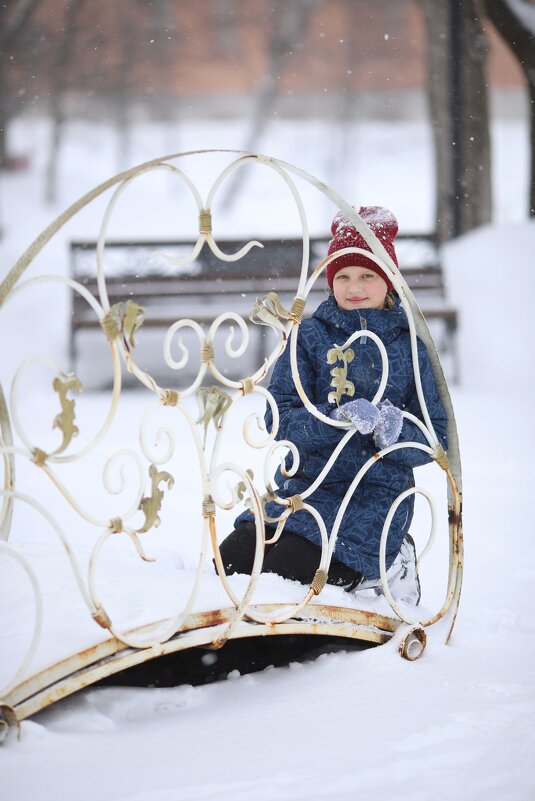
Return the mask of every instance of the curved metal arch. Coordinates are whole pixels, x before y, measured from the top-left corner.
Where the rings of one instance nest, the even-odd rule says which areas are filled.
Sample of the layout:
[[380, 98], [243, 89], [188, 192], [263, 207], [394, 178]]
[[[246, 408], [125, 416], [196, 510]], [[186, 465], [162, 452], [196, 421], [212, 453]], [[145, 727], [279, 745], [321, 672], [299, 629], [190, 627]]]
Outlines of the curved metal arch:
[[[48, 275], [17, 285], [26, 268], [66, 222], [103, 193], [115, 187], [99, 235], [98, 277], [103, 306], [86, 298], [103, 322], [109, 312], [103, 258], [107, 222], [117, 199], [136, 176], [153, 169], [168, 169], [187, 184], [200, 215], [199, 236], [193, 254], [207, 242], [214, 253], [228, 262], [242, 257], [250, 247], [226, 257], [210, 234], [211, 203], [227, 175], [247, 162], [272, 168], [286, 186], [298, 210], [304, 243], [300, 277], [292, 307], [288, 312], [275, 303], [262, 313], [280, 337], [268, 358], [252, 375], [239, 380], [228, 379], [217, 365], [213, 349], [214, 335], [222, 323], [233, 319], [242, 330], [242, 343], [234, 349], [231, 334], [226, 343], [226, 353], [236, 359], [248, 348], [248, 332], [240, 316], [228, 311], [218, 316], [207, 333], [193, 320], [178, 320], [167, 332], [164, 347], [165, 360], [172, 369], [180, 369], [184, 362], [171, 358], [171, 339], [180, 328], [189, 327], [197, 333], [201, 348], [201, 362], [195, 381], [184, 390], [160, 387], [150, 374], [138, 367], [127, 341], [126, 318], [118, 317], [106, 331], [114, 359], [114, 383], [112, 405], [114, 413], [121, 385], [118, 364], [120, 359], [162, 406], [176, 407], [191, 430], [202, 479], [203, 543], [193, 589], [183, 609], [166, 620], [119, 633], [95, 595], [92, 559], [87, 582], [80, 591], [93, 600], [93, 619], [112, 634], [105, 642], [64, 660], [12, 687], [0, 703], [14, 709], [19, 721], [61, 697], [130, 665], [170, 652], [201, 644], [219, 647], [228, 639], [295, 632], [314, 634], [326, 633], [384, 643], [395, 635], [404, 656], [411, 660], [420, 655], [425, 646], [425, 629], [442, 618], [448, 618], [449, 636], [455, 620], [461, 589], [463, 555], [461, 518], [462, 500], [461, 466], [457, 431], [450, 395], [431, 335], [410, 290], [381, 243], [355, 210], [336, 192], [300, 168], [269, 156], [228, 150], [206, 150], [172, 154], [148, 161], [110, 178], [79, 199], [45, 229], [21, 256], [0, 285], [0, 307], [21, 288], [57, 278]], [[409, 319], [415, 376], [425, 423], [413, 419], [428, 437], [429, 447], [404, 442], [403, 447], [417, 447], [427, 450], [447, 476], [450, 550], [447, 598], [441, 609], [423, 623], [405, 618], [393, 604], [394, 617], [343, 606], [328, 606], [315, 600], [325, 582], [337, 529], [336, 523], [329, 543], [321, 516], [305, 500], [330, 471], [328, 465], [298, 503], [314, 516], [322, 534], [323, 548], [316, 578], [301, 601], [260, 607], [253, 602], [259, 580], [264, 546], [264, 503], [248, 470], [229, 465], [239, 480], [233, 489], [230, 507], [245, 496], [255, 512], [258, 547], [251, 576], [241, 599], [232, 588], [219, 561], [215, 519], [216, 507], [229, 508], [214, 486], [224, 465], [218, 462], [222, 439], [226, 436], [228, 411], [243, 395], [257, 391], [273, 407], [274, 400], [260, 384], [284, 348], [290, 345], [292, 370], [298, 392], [300, 385], [295, 354], [297, 335], [310, 290], [333, 256], [327, 258], [308, 276], [308, 226], [305, 210], [292, 175], [315, 187], [345, 213], [373, 251], [365, 253], [390, 275]], [[48, 455], [36, 447], [29, 455], [26, 448], [13, 447], [9, 411], [0, 388], [1, 449], [5, 467], [5, 486], [0, 533], [7, 538], [16, 493], [14, 489], [15, 457], [26, 455], [50, 477], [54, 476], [46, 464]], [[420, 337], [428, 350], [441, 398], [448, 414], [449, 458], [439, 451], [421, 391], [416, 342]], [[149, 472], [153, 479], [152, 495], [148, 494], [139, 502], [146, 505], [146, 524], [141, 530], [126, 526], [120, 515], [112, 519], [102, 533], [103, 519], [85, 513], [86, 520], [99, 526], [97, 553], [101, 543], [121, 530], [132, 538], [140, 556], [145, 557], [137, 535], [158, 524], [164, 492], [154, 480], [161, 474], [153, 462]], [[205, 203], [189, 178], [169, 162], [185, 156], [225, 153], [235, 159], [215, 178]], [[222, 583], [233, 606], [200, 614], [191, 611], [202, 580], [207, 541], [211, 540]], [[182, 403], [191, 395], [199, 396], [202, 379], [209, 373], [233, 394], [213, 388], [203, 395], [201, 417], [197, 421]], [[273, 414], [273, 427], [261, 444], [267, 449], [263, 477], [268, 478], [271, 455], [282, 443], [276, 441], [279, 414]], [[166, 465], [177, 449], [170, 428], [162, 428], [168, 439], [168, 450], [155, 461]], [[286, 517], [294, 511], [291, 502], [277, 498], [267, 479], [268, 498], [287, 506], [276, 536], [280, 536]], [[143, 431], [153, 402], [142, 417], [140, 437], [144, 458], [150, 458]], [[86, 456], [87, 448], [76, 454], [56, 456], [51, 461], [66, 463]], [[57, 479], [53, 483], [76, 511], [77, 505], [67, 488]], [[352, 436], [349, 430], [334, 450], [329, 465], [334, 462]], [[363, 467], [348, 490], [347, 501], [370, 464]], [[322, 417], [301, 392], [302, 400], [312, 415]], [[85, 290], [72, 281], [59, 279], [85, 295]], [[327, 419], [328, 424], [346, 429], [348, 425]], [[98, 440], [107, 432], [108, 418]], [[203, 438], [195, 426], [204, 425]], [[74, 401], [68, 411], [74, 415]]]

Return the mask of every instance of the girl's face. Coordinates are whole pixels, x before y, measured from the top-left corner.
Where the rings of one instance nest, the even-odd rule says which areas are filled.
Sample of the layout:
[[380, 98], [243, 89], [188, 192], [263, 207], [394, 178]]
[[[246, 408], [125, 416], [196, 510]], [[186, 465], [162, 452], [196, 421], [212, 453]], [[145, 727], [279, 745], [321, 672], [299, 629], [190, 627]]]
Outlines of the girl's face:
[[373, 309], [382, 309], [387, 295], [387, 285], [384, 279], [374, 271], [362, 266], [351, 266], [340, 269], [335, 275], [333, 282], [333, 290], [335, 299], [339, 307], [344, 310], [375, 308]]

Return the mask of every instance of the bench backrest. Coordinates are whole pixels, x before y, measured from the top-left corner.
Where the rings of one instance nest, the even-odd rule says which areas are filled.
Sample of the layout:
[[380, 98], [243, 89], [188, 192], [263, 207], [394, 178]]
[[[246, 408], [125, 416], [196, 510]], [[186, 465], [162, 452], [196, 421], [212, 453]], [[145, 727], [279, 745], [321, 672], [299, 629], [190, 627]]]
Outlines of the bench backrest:
[[[161, 253], [180, 258], [193, 250], [194, 242], [168, 242], [156, 241], [134, 242], [107, 242], [105, 258], [108, 291], [113, 299], [124, 296], [126, 290], [133, 292], [142, 302], [151, 298], [175, 295], [207, 294], [213, 292], [214, 283], [226, 294], [252, 294], [268, 290], [294, 292], [301, 267], [303, 243], [302, 239], [262, 239], [263, 248], [254, 248], [243, 258], [236, 262], [221, 262], [208, 248], [204, 248], [193, 262], [183, 267], [177, 267], [169, 263]], [[397, 244], [398, 256], [403, 276], [416, 295], [443, 298], [445, 293], [443, 275], [436, 243], [432, 235], [418, 234], [407, 234], [398, 237]], [[96, 287], [96, 242], [72, 242], [71, 247], [71, 276], [90, 288]], [[317, 265], [327, 253], [328, 240], [325, 236], [310, 240], [310, 265]], [[243, 246], [243, 241], [226, 240], [218, 243], [224, 252], [233, 253]], [[325, 293], [325, 284], [320, 280], [314, 293]]]

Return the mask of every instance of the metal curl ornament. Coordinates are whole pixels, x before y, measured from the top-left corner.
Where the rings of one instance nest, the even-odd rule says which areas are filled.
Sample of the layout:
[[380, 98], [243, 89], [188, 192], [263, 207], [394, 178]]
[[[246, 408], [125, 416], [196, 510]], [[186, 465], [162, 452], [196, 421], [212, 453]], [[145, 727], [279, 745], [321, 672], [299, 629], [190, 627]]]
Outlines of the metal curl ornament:
[[[137, 314], [125, 313], [107, 339], [113, 359], [114, 381], [111, 410], [102, 429], [89, 446], [78, 453], [66, 455], [81, 438], [74, 429], [79, 427], [85, 434], [68, 403], [64, 405], [66, 414], [57, 430], [65, 435], [57, 453], [46, 441], [32, 442], [28, 436], [20, 435], [21, 445], [12, 446], [3, 439], [0, 450], [4, 458], [16, 455], [17, 460], [34, 460], [76, 511], [94, 525], [102, 525], [104, 531], [92, 555], [96, 557], [99, 548], [108, 538], [126, 536], [142, 559], [147, 559], [142, 547], [143, 524], [137, 531], [128, 525], [127, 514], [102, 515], [102, 522], [80, 509], [51, 470], [55, 462], [65, 464], [82, 457], [102, 439], [116, 410], [121, 381], [121, 360], [142, 385], [152, 393], [159, 404], [174, 406], [186, 419], [192, 432], [193, 450], [197, 458], [202, 486], [200, 497], [193, 499], [195, 511], [201, 512], [202, 542], [194, 588], [189, 601], [178, 615], [138, 626], [126, 633], [116, 632], [113, 620], [96, 596], [88, 595], [88, 613], [97, 624], [109, 630], [112, 636], [102, 640], [94, 654], [99, 656], [98, 668], [83, 661], [89, 657], [80, 652], [53, 666], [55, 689], [58, 695], [71, 693], [77, 680], [75, 673], [81, 668], [89, 683], [98, 672], [111, 674], [119, 662], [124, 667], [166, 653], [189, 647], [218, 647], [228, 638], [249, 636], [253, 628], [257, 634], [320, 633], [344, 632], [343, 636], [356, 636], [376, 643], [385, 642], [395, 634], [402, 635], [404, 656], [410, 660], [425, 642], [425, 628], [442, 618], [451, 633], [459, 602], [463, 563], [461, 518], [462, 496], [460, 461], [454, 415], [436, 351], [421, 313], [402, 277], [395, 270], [382, 244], [355, 211], [338, 194], [304, 171], [279, 160], [253, 154], [242, 154], [217, 176], [206, 198], [202, 198], [190, 180], [168, 161], [186, 154], [172, 154], [126, 171], [97, 187], [60, 215], [28, 248], [0, 285], [0, 307], [24, 285], [15, 286], [24, 271], [54, 234], [78, 212], [109, 189], [115, 192], [103, 218], [97, 249], [97, 267], [100, 301], [87, 299], [98, 319], [104, 319], [111, 310], [107, 293], [105, 269], [107, 228], [116, 200], [136, 178], [153, 170], [166, 171], [186, 185], [199, 215], [198, 238], [181, 264], [192, 263], [205, 244], [227, 261], [240, 259], [251, 245], [232, 255], [224, 254], [213, 238], [213, 210], [217, 193], [232, 172], [247, 164], [254, 164], [274, 171], [284, 182], [295, 202], [301, 225], [303, 249], [299, 282], [291, 308], [283, 310], [288, 317], [278, 317], [272, 306], [269, 310], [280, 325], [273, 325], [277, 341], [270, 355], [253, 371], [249, 364], [237, 381], [229, 379], [217, 363], [217, 354], [213, 350], [215, 326], [208, 335], [192, 321], [178, 321], [173, 333], [180, 339], [181, 326], [197, 337], [201, 356], [196, 378], [184, 390], [161, 388], [155, 378], [136, 364], [133, 343]], [[380, 451], [364, 467], [348, 492], [354, 491], [359, 482], [376, 461], [401, 448], [416, 447], [432, 458], [446, 475], [448, 499], [450, 559], [446, 599], [442, 607], [431, 619], [420, 624], [403, 624], [397, 616], [380, 615], [368, 609], [358, 610], [354, 603], [336, 607], [317, 603], [317, 592], [323, 593], [340, 517], [328, 535], [317, 520], [322, 536], [321, 560], [310, 586], [298, 604], [288, 604], [284, 595], [277, 596], [284, 604], [254, 604], [255, 592], [259, 585], [265, 539], [265, 503], [273, 501], [281, 506], [281, 516], [274, 538], [284, 536], [285, 523], [296, 510], [314, 515], [308, 500], [313, 492], [325, 479], [353, 435], [346, 424], [331, 420], [323, 421], [332, 426], [341, 428], [339, 444], [332, 451], [329, 461], [309, 487], [290, 499], [278, 498], [269, 480], [273, 480], [266, 466], [272, 456], [267, 456], [263, 466], [267, 478], [265, 494], [261, 496], [251, 472], [235, 466], [236, 479], [226, 490], [215, 486], [220, 466], [218, 459], [227, 431], [227, 409], [208, 418], [206, 427], [202, 418], [197, 422], [184, 400], [199, 390], [207, 373], [222, 384], [236, 406], [249, 391], [262, 393], [258, 386], [268, 376], [270, 368], [288, 345], [292, 356], [310, 289], [325, 267], [326, 261], [308, 277], [309, 244], [308, 224], [303, 203], [295, 185], [295, 177], [318, 190], [353, 222], [373, 252], [367, 258], [378, 259], [392, 280], [408, 318], [415, 384], [420, 404], [417, 418], [405, 413], [404, 417], [418, 427], [427, 444], [402, 443]], [[244, 593], [231, 595], [233, 582], [220, 574], [223, 587], [231, 599], [231, 606], [205, 612], [193, 611], [192, 600], [204, 577], [204, 564], [210, 540], [217, 548], [216, 513], [219, 500], [229, 504], [229, 496], [232, 503], [246, 503], [252, 509], [256, 523], [257, 550], [252, 572]], [[447, 462], [442, 453], [425, 405], [418, 363], [418, 337], [428, 347], [440, 394], [449, 417], [449, 448]], [[291, 443], [271, 442], [278, 432], [278, 420], [269, 398], [265, 396], [273, 415], [273, 424], [264, 442], [271, 454], [279, 456], [286, 444], [291, 451], [292, 465], [283, 475], [291, 475], [296, 468], [300, 452]], [[30, 676], [27, 682], [17, 686], [16, 691], [25, 694], [30, 683], [36, 681], [31, 697], [25, 697], [22, 718], [46, 704], [36, 699], [45, 697], [41, 676]], [[261, 417], [249, 414], [243, 430], [247, 445], [259, 447], [254, 426], [261, 430]], [[227, 353], [236, 359], [245, 354], [248, 344], [245, 334], [236, 345], [235, 326], [226, 342]], [[162, 509], [167, 512], [168, 502], [158, 504], [154, 493], [146, 493], [149, 509], [144, 522], [150, 517], [155, 526]], [[61, 531], [62, 543], [78, 581], [80, 575], [67, 538]], [[187, 361], [187, 351], [180, 341], [181, 355], [169, 365], [176, 370]], [[210, 428], [212, 419], [214, 434], [211, 454], [201, 438]], [[14, 435], [21, 429], [16, 408], [11, 410]], [[322, 416], [301, 397], [304, 405], [318, 420]], [[115, 489], [118, 485], [115, 474], [110, 472], [108, 484]], [[6, 513], [0, 520], [2, 535], [6, 532]], [[83, 294], [82, 289], [65, 280], [66, 285]], [[67, 662], [73, 675], [61, 674]], [[150, 459], [154, 470], [162, 460], [160, 455], [157, 460]], [[2, 708], [16, 709], [9, 698]], [[162, 428], [157, 431], [163, 442], [167, 430]], [[150, 648], [146, 655], [139, 653], [140, 648]], [[165, 493], [161, 482], [155, 489]], [[85, 601], [83, 582], [79, 589]], [[10, 502], [16, 495], [8, 491]], [[72, 401], [66, 391], [65, 401]], [[171, 452], [164, 444], [162, 451]], [[62, 372], [54, 368], [54, 376]], [[295, 381], [299, 391], [299, 375]], [[65, 412], [61, 403], [60, 416]], [[331, 366], [341, 366], [339, 360]], [[242, 319], [246, 331], [250, 330]], [[244, 582], [236, 581], [241, 588]]]
[[174, 486], [174, 479], [172, 475], [166, 471], [159, 471], [156, 465], [151, 464], [149, 468], [149, 475], [151, 479], [151, 494], [141, 499], [139, 504], [139, 508], [145, 516], [145, 522], [140, 528], [136, 530], [136, 534], [146, 533], [153, 527], [157, 527], [161, 524], [159, 515], [164, 495], [164, 491], [159, 488], [160, 483], [166, 483], [169, 491]]

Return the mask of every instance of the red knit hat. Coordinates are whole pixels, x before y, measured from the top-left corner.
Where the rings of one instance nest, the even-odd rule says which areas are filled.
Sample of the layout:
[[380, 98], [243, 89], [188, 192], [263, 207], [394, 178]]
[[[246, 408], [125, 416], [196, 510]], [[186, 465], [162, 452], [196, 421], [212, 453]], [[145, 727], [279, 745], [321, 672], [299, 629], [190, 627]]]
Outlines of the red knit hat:
[[[384, 246], [387, 252], [397, 266], [398, 264], [393, 242], [398, 231], [398, 223], [392, 212], [383, 207], [375, 206], [360, 207], [359, 214]], [[350, 247], [358, 247], [372, 252], [371, 248], [347, 217], [340, 210], [334, 217], [331, 227], [332, 238], [328, 250], [328, 256], [339, 250]], [[375, 262], [361, 254], [351, 253], [342, 255], [330, 262], [326, 269], [327, 279], [330, 288], [332, 289], [334, 276], [342, 268], [352, 266], [360, 266], [365, 267], [379, 274], [387, 282], [388, 292], [394, 288], [390, 279], [386, 274]]]

